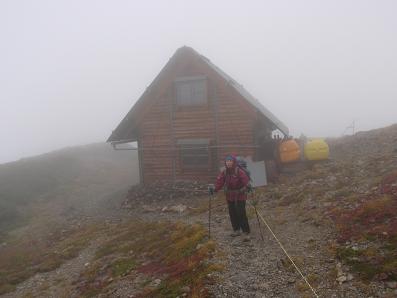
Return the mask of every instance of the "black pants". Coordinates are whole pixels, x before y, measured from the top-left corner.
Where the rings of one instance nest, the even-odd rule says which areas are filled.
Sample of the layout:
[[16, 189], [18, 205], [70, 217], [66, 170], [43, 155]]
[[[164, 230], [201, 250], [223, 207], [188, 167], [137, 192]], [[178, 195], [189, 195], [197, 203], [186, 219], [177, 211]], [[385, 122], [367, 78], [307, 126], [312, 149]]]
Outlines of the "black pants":
[[250, 229], [246, 213], [246, 209], [245, 208], [246, 202], [244, 201], [234, 201], [232, 202], [228, 201], [228, 206], [231, 223], [234, 231], [237, 231], [241, 229], [243, 232], [248, 233], [250, 232]]

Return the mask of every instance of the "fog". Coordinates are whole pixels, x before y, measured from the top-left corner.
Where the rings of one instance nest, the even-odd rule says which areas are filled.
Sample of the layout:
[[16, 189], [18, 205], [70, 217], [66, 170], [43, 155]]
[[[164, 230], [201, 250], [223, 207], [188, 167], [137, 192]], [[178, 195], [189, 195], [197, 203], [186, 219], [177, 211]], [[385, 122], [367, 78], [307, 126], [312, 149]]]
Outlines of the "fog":
[[340, 136], [354, 120], [357, 130], [367, 130], [384, 126], [397, 122], [397, 1], [187, 1], [40, 1], [1, 0], [0, 5], [0, 126], [0, 163], [6, 162], [68, 146], [104, 141], [177, 49], [184, 45], [190, 46], [205, 56], [240, 83], [291, 129], [291, 135], [298, 136], [302, 133], [308, 136]]

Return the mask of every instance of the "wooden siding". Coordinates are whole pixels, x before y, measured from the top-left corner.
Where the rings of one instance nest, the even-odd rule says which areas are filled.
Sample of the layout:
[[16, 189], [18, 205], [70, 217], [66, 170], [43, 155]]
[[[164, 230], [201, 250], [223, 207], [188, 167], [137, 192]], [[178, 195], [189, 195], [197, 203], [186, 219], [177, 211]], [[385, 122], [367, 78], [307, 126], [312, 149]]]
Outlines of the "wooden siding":
[[[223, 158], [230, 152], [245, 156], [254, 156], [254, 148], [215, 148], [211, 149], [212, 166], [207, 169], [183, 169], [180, 160], [176, 141], [180, 139], [204, 138], [209, 139], [212, 145], [223, 146], [232, 145], [254, 145], [254, 124], [257, 118], [257, 114], [254, 108], [247, 103], [241, 96], [207, 65], [191, 55], [185, 54], [177, 64], [171, 66], [166, 75], [158, 83], [145, 101], [140, 105], [139, 124], [138, 128], [139, 134], [139, 147], [145, 149], [140, 156], [144, 183], [152, 183], [159, 180], [196, 180], [208, 182], [213, 181], [218, 173], [219, 168], [223, 163]], [[197, 107], [187, 107], [181, 108], [176, 105], [174, 81], [177, 77], [199, 76], [202, 75], [207, 76], [208, 105]]]

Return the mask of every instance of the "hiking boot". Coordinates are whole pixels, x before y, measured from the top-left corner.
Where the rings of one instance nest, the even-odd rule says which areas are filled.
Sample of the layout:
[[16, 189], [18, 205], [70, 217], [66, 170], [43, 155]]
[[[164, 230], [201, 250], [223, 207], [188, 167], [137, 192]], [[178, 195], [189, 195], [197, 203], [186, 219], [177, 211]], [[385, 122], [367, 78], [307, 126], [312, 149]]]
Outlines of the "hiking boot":
[[249, 242], [251, 239], [250, 235], [248, 234], [250, 233], [244, 233], [243, 242]]
[[232, 237], [236, 237], [241, 235], [240, 231], [238, 229], [237, 231], [233, 231], [230, 235]]

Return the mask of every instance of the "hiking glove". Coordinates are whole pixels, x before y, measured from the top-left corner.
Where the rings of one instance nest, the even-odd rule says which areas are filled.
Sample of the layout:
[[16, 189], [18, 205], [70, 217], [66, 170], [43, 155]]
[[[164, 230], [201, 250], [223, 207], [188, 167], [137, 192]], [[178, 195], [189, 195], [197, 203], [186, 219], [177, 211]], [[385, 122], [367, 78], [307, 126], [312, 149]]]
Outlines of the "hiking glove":
[[243, 187], [238, 190], [240, 193], [245, 193], [247, 190], [247, 188], [245, 187]]
[[210, 195], [213, 195], [215, 193], [215, 189], [214, 185], [209, 185], [208, 187], [208, 191]]

